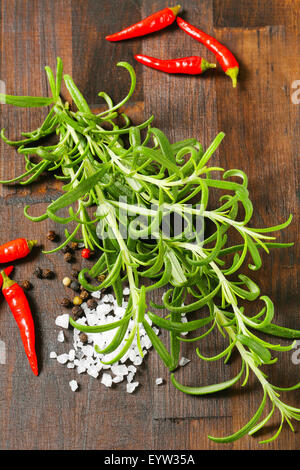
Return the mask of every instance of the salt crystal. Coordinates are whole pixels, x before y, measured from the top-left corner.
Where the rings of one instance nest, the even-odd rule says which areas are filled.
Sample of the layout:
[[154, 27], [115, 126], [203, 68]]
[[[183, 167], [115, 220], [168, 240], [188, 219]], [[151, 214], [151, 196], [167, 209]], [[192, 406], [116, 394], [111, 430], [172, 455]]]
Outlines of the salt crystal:
[[69, 325], [69, 316], [68, 314], [64, 314], [59, 316], [58, 316], [55, 321], [56, 325], [61, 327], [67, 329]]
[[86, 372], [86, 367], [84, 365], [80, 365], [80, 362], [77, 367], [77, 371], [79, 375], [80, 374]]
[[126, 286], [123, 290], [123, 295], [126, 296], [130, 294], [130, 289], [127, 287]]
[[179, 366], [183, 367], [184, 366], [190, 362], [190, 360], [184, 357], [182, 357], [179, 362]]
[[137, 370], [135, 366], [131, 365], [128, 366], [128, 371], [131, 372], [135, 373]]
[[71, 369], [75, 368], [75, 366], [74, 362], [68, 362], [67, 364], [67, 368]]
[[119, 383], [123, 381], [124, 379], [124, 377], [122, 376], [115, 376], [112, 380], [113, 383]]
[[94, 292], [93, 293], [92, 291], [91, 296], [95, 298], [100, 299], [101, 295], [101, 291], [96, 291]]
[[60, 330], [57, 337], [57, 341], [62, 342], [64, 342], [64, 334], [62, 330]]
[[95, 366], [91, 366], [87, 369], [87, 373], [91, 376], [95, 378], [97, 378], [99, 374], [99, 373], [96, 367]]
[[154, 327], [152, 328], [154, 333], [157, 335], [159, 334], [159, 329], [156, 327]]
[[75, 392], [78, 388], [78, 384], [76, 380], [71, 380], [69, 383], [70, 386], [72, 391]]
[[137, 366], [142, 364], [143, 360], [141, 357], [136, 357], [136, 358], [133, 362], [134, 365], [138, 365]]
[[89, 345], [85, 345], [87, 346], [82, 346], [82, 351], [85, 356], [91, 357], [93, 355], [94, 351], [94, 350], [93, 346]]
[[109, 304], [105, 304], [103, 303], [98, 305], [96, 310], [99, 318], [99, 315], [106, 315], [112, 310], [112, 306]]
[[134, 373], [130, 372], [127, 377], [127, 381], [128, 383], [132, 382], [134, 375]]
[[136, 389], [139, 384], [139, 382], [129, 382], [131, 383], [127, 383], [126, 388], [127, 392], [129, 393], [133, 393], [135, 389]]
[[69, 361], [73, 361], [75, 358], [75, 350], [73, 349], [72, 348], [69, 352]]
[[52, 351], [51, 353], [50, 351], [50, 358], [52, 359], [56, 359], [57, 357], [57, 356], [56, 352]]
[[112, 372], [116, 375], [118, 375], [123, 376], [128, 374], [128, 369], [126, 365], [113, 365], [111, 368]]
[[67, 354], [62, 354], [58, 356], [57, 355], [57, 360], [60, 364], [64, 364], [68, 362], [69, 358], [69, 355]]
[[136, 358], [136, 354], [135, 350], [131, 350], [129, 356], [130, 361], [134, 362]]
[[111, 387], [112, 385], [112, 378], [110, 374], [104, 373], [103, 373], [101, 381], [102, 385], [103, 384], [107, 387]]
[[161, 378], [157, 378], [155, 382], [157, 384], [155, 385], [159, 385], [163, 384], [163, 379]]

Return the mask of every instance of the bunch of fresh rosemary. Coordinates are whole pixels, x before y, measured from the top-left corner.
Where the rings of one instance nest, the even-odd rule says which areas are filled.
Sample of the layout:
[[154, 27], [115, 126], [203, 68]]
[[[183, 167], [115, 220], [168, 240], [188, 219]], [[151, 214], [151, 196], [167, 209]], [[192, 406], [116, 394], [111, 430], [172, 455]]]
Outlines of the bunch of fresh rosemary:
[[[274, 437], [262, 442], [269, 442], [277, 437], [285, 419], [292, 429], [291, 418], [300, 419], [300, 410], [281, 402], [278, 391], [296, 389], [300, 384], [288, 389], [277, 387], [271, 384], [261, 369], [261, 365], [275, 363], [271, 351], [289, 351], [293, 346], [274, 345], [256, 336], [259, 332], [290, 339], [300, 338], [300, 331], [280, 327], [272, 323], [275, 310], [269, 297], [260, 295], [260, 289], [248, 276], [238, 273], [249, 255], [252, 261], [248, 266], [250, 270], [258, 270], [262, 264], [259, 250], [293, 245], [276, 243], [266, 233], [279, 230], [289, 225], [291, 218], [285, 223], [266, 229], [248, 228], [253, 211], [247, 188], [247, 178], [243, 171], [209, 167], [207, 163], [225, 135], [221, 132], [205, 152], [195, 138], [171, 144], [160, 130], [151, 126], [153, 116], [139, 126], [131, 126], [127, 115], [121, 114], [124, 121], [123, 128], [117, 124], [118, 110], [131, 96], [135, 87], [135, 73], [131, 66], [124, 62], [116, 64], [127, 69], [131, 78], [131, 86], [127, 97], [116, 106], [105, 92], [98, 93], [106, 102], [107, 110], [97, 114], [92, 113], [87, 103], [69, 75], [63, 77], [62, 62], [58, 57], [56, 78], [48, 66], [46, 70], [53, 96], [48, 98], [0, 95], [1, 102], [23, 107], [52, 106], [43, 124], [36, 131], [22, 133], [24, 139], [17, 141], [10, 141], [1, 130], [1, 137], [6, 143], [18, 147], [18, 152], [24, 155], [27, 171], [16, 178], [1, 183], [31, 184], [44, 171], [53, 172], [56, 178], [64, 181], [63, 195], [49, 205], [45, 214], [35, 217], [29, 215], [27, 205], [24, 210], [26, 217], [36, 222], [49, 218], [58, 223], [73, 226], [65, 229], [66, 240], [57, 248], [45, 253], [53, 253], [73, 240], [80, 241], [87, 247], [100, 250], [101, 256], [91, 269], [83, 269], [79, 275], [79, 282], [92, 292], [112, 285], [118, 302], [122, 299], [123, 282], [128, 282], [130, 289], [129, 303], [123, 319], [103, 326], [93, 327], [80, 325], [69, 319], [74, 327], [91, 333], [117, 329], [112, 342], [101, 353], [116, 353], [112, 363], [124, 356], [135, 338], [142, 356], [139, 332], [141, 326], [145, 329], [155, 349], [167, 367], [172, 371], [176, 369], [180, 354], [180, 341], [199, 341], [217, 328], [229, 340], [229, 345], [222, 353], [210, 358], [203, 357], [198, 346], [197, 353], [202, 360], [216, 360], [224, 357], [226, 363], [235, 348], [239, 351], [242, 362], [240, 373], [231, 380], [217, 384], [199, 387], [190, 387], [179, 384], [172, 373], [171, 378], [174, 385], [185, 393], [199, 395], [213, 393], [230, 387], [244, 376], [243, 385], [247, 383], [250, 370], [255, 374], [263, 389], [263, 399], [256, 413], [246, 426], [228, 437], [211, 439], [218, 442], [230, 442], [248, 433], [252, 434], [264, 426], [277, 408], [281, 416], [280, 426]], [[147, 310], [146, 293], [168, 285], [161, 306], [150, 302], [153, 308], [165, 308], [170, 313], [165, 318]], [[251, 302], [260, 298], [265, 305], [257, 315], [249, 316], [239, 304], [240, 298]], [[60, 99], [62, 77], [77, 109], [73, 111]], [[215, 188], [224, 191], [215, 210], [208, 210], [209, 193]], [[166, 347], [153, 331], [150, 322], [169, 332], [170, 348]], [[50, 146], [36, 146], [36, 142], [53, 133], [57, 134], [57, 143]], [[188, 322], [181, 321], [182, 314], [199, 311], [202, 307], [209, 307], [204, 317], [190, 317]], [[231, 229], [235, 229], [241, 238], [241, 245], [231, 245], [226, 233]], [[186, 339], [180, 334], [201, 329], [206, 325], [210, 327], [195, 338]], [[271, 412], [257, 424], [268, 400], [272, 403]], [[98, 286], [86, 278], [95, 279], [102, 273], [106, 279]], [[209, 221], [214, 228], [208, 236], [204, 221]], [[129, 319], [134, 319], [134, 328], [128, 333]], [[221, 172], [221, 179], [212, 178], [212, 172]], [[29, 155], [39, 156], [39, 162], [34, 164]], [[93, 216], [88, 208], [96, 205], [97, 209]], [[69, 214], [59, 215], [59, 211], [67, 209]], [[184, 304], [187, 295], [193, 300]]]

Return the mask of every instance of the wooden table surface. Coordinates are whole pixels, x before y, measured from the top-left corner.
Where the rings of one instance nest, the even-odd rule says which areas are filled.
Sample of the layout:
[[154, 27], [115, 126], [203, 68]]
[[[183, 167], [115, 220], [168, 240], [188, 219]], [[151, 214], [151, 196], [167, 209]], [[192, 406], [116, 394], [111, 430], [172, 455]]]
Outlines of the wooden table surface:
[[[49, 91], [44, 70], [45, 65], [55, 66], [57, 55], [63, 59], [65, 72], [71, 74], [91, 105], [100, 106], [98, 92], [104, 89], [116, 102], [126, 95], [129, 83], [127, 72], [115, 67], [118, 61], [125, 60], [136, 66], [137, 88], [126, 111], [137, 124], [151, 114], [155, 114], [155, 125], [163, 130], [171, 141], [197, 137], [206, 147], [220, 130], [227, 134], [213, 162], [225, 168], [240, 168], [248, 174], [250, 192], [254, 206], [253, 226], [267, 226], [282, 222], [293, 212], [294, 218], [290, 227], [279, 235], [280, 241], [296, 241], [294, 248], [264, 254], [262, 270], [253, 274], [264, 293], [271, 296], [276, 306], [276, 323], [300, 329], [299, 304], [299, 127], [300, 98], [293, 86], [299, 87], [300, 0], [182, 0], [183, 18], [215, 36], [235, 53], [241, 65], [238, 85], [235, 90], [220, 68], [203, 76], [170, 76], [134, 63], [133, 55], [138, 52], [163, 58], [171, 58], [189, 55], [202, 55], [212, 62], [214, 56], [175, 26], [147, 37], [114, 44], [106, 42], [104, 37], [166, 6], [168, 2], [161, 0], [1, 0], [1, 80], [9, 94], [48, 96]], [[207, 434], [224, 435], [233, 432], [247, 422], [260, 402], [261, 390], [254, 380], [246, 390], [236, 386], [233, 390], [205, 398], [185, 396], [170, 385], [168, 374], [152, 350], [137, 376], [142, 386], [133, 394], [127, 394], [123, 384], [108, 390], [95, 379], [68, 369], [49, 358], [50, 351], [66, 352], [71, 345], [72, 331], [67, 332], [67, 343], [58, 344], [55, 317], [63, 311], [58, 302], [66, 294], [60, 279], [71, 270], [60, 254], [44, 255], [35, 249], [28, 259], [16, 263], [14, 280], [31, 280], [35, 288], [29, 294], [37, 330], [37, 349], [41, 371], [38, 379], [30, 373], [14, 320], [3, 300], [0, 305], [0, 337], [6, 347], [6, 364], [0, 364], [0, 449], [295, 449], [299, 449], [299, 422], [293, 434], [285, 425], [279, 440], [266, 446], [259, 446], [257, 438], [246, 437], [233, 444], [219, 445], [207, 440]], [[48, 248], [53, 245], [45, 239], [48, 229], [54, 229], [62, 234], [61, 229], [48, 221], [36, 224], [26, 220], [23, 215], [24, 204], [31, 204], [33, 214], [41, 214], [49, 202], [60, 194], [60, 184], [47, 178], [29, 187], [0, 187], [0, 242], [21, 236], [37, 239]], [[195, 361], [178, 372], [179, 379], [188, 384], [205, 384], [231, 377], [238, 369], [238, 360], [225, 367], [222, 361], [204, 365], [197, 359], [192, 345], [181, 352]], [[6, 127], [11, 138], [17, 138], [22, 130], [36, 128], [45, 114], [45, 109], [30, 110], [1, 106], [0, 128]], [[292, 351], [280, 355], [278, 363], [267, 369], [272, 383], [289, 386], [299, 381], [299, 365], [292, 363]], [[19, 174], [25, 166], [15, 150], [0, 142], [0, 177], [5, 179]], [[40, 281], [33, 277], [33, 270], [37, 265], [55, 270], [56, 279]], [[207, 345], [207, 353], [212, 355], [221, 349], [221, 341], [216, 335]], [[300, 391], [283, 395], [291, 405], [300, 406]], [[74, 377], [80, 382], [80, 391], [73, 394], [67, 384]], [[275, 419], [260, 437], [270, 436], [277, 422]], [[161, 387], [155, 386], [155, 378], [163, 376], [167, 383]], [[79, 258], [74, 267], [80, 267]]]

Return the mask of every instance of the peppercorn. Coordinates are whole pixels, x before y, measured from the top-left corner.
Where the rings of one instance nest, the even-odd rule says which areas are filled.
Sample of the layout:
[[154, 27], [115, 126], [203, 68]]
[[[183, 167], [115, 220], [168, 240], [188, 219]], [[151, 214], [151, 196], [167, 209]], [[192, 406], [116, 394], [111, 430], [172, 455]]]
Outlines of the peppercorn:
[[82, 300], [86, 300], [90, 297], [90, 293], [87, 290], [83, 289], [82, 289], [80, 294], [79, 295], [81, 299], [82, 297]]
[[49, 230], [47, 235], [47, 239], [51, 241], [56, 241], [57, 239], [57, 235], [55, 231], [51, 230]]
[[76, 305], [81, 305], [83, 301], [79, 296], [75, 296], [73, 299], [73, 304]]
[[72, 281], [71, 280], [69, 277], [64, 277], [62, 281], [63, 285], [67, 287], [69, 287]]
[[37, 278], [42, 278], [42, 269], [40, 267], [36, 267], [33, 273]]
[[88, 335], [87, 337], [86, 333], [82, 332], [79, 334], [79, 338], [82, 343], [85, 344], [88, 342]]
[[84, 248], [81, 253], [81, 255], [82, 257], [87, 259], [90, 258], [91, 254], [91, 250], [87, 248]]
[[73, 290], [77, 292], [79, 292], [80, 288], [80, 284], [76, 281], [74, 280], [73, 282], [72, 280], [69, 287]]
[[32, 285], [28, 280], [24, 280], [21, 285], [22, 288], [26, 290], [30, 290], [33, 286]]
[[72, 313], [74, 320], [76, 320], [82, 316], [84, 312], [81, 306], [77, 305], [72, 308]]
[[67, 308], [71, 306], [71, 302], [70, 299], [66, 298], [64, 298], [60, 301], [60, 305], [62, 305], [62, 306]]
[[98, 282], [102, 283], [105, 279], [105, 275], [103, 274], [99, 275], [97, 278]]
[[78, 279], [79, 271], [77, 270], [72, 270], [72, 273], [71, 274], [73, 278], [77, 280]]
[[72, 250], [69, 245], [66, 245], [61, 249], [64, 254], [71, 252], [72, 252]]
[[71, 249], [75, 251], [76, 250], [78, 249], [78, 243], [76, 242], [72, 242], [71, 245]]
[[87, 305], [89, 309], [94, 310], [97, 306], [98, 305], [97, 301], [93, 298], [92, 298], [87, 301]]
[[71, 263], [73, 261], [73, 257], [72, 253], [68, 252], [67, 251], [64, 255], [64, 260], [69, 263]]
[[50, 279], [54, 278], [54, 272], [49, 269], [46, 269], [42, 270], [42, 278], [46, 279]]

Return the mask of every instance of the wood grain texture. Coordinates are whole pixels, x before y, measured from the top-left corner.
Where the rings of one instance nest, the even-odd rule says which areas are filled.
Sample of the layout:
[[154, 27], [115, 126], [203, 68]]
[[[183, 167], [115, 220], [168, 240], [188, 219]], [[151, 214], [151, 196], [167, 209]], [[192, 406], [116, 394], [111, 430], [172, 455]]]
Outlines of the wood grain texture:
[[[139, 52], [163, 58], [173, 58], [188, 55], [201, 55], [211, 62], [214, 58], [212, 54], [173, 25], [159, 33], [121, 43], [109, 43], [103, 38], [167, 5], [163, 0], [118, 1], [114, 0], [0, 0], [1, 21], [0, 37], [1, 43], [0, 80], [4, 81], [7, 93], [47, 95], [49, 91], [43, 70], [45, 65], [55, 66], [57, 54], [62, 57], [66, 73], [71, 74], [95, 110], [102, 105], [97, 92], [104, 90], [117, 102], [126, 94], [129, 84], [128, 74], [115, 66], [119, 60], [126, 60], [135, 65], [137, 76], [137, 88], [127, 110], [134, 123], [155, 114], [155, 124], [173, 141], [196, 136], [206, 147], [220, 130], [227, 134], [213, 164], [228, 168], [241, 168], [248, 174], [250, 192], [255, 208], [253, 226], [267, 226], [285, 220], [290, 212], [294, 214], [293, 224], [280, 235], [280, 240], [297, 242], [292, 249], [274, 251], [264, 257], [264, 267], [254, 276], [264, 292], [275, 300], [277, 324], [300, 329], [299, 310], [299, 207], [300, 203], [299, 170], [300, 106], [291, 103], [292, 83], [300, 79], [299, 48], [300, 1], [202, 0], [182, 1], [184, 19], [216, 36], [235, 53], [242, 65], [237, 89], [231, 87], [230, 79], [218, 68], [199, 77], [170, 76], [134, 63], [134, 54]], [[153, 351], [148, 356], [137, 375], [142, 387], [134, 395], [126, 394], [124, 384], [110, 390], [89, 376], [79, 376], [80, 391], [73, 395], [67, 383], [78, 375], [49, 358], [50, 351], [65, 352], [72, 340], [72, 331], [67, 331], [67, 345], [57, 343], [56, 315], [62, 312], [59, 301], [66, 293], [60, 281], [71, 270], [60, 254], [42, 255], [36, 251], [25, 261], [17, 261], [14, 277], [18, 282], [28, 278], [35, 286], [29, 295], [37, 331], [37, 349], [42, 373], [38, 379], [30, 374], [14, 321], [4, 302], [0, 299], [0, 338], [6, 344], [7, 364], [0, 366], [0, 449], [260, 449], [257, 439], [247, 437], [229, 446], [216, 445], [207, 439], [207, 434], [226, 435], [244, 425], [258, 406], [261, 392], [254, 380], [249, 388], [241, 391], [239, 385], [231, 391], [207, 398], [184, 396], [170, 385], [167, 372]], [[22, 217], [25, 203], [32, 204], [32, 215], [41, 214], [50, 200], [59, 194], [60, 186], [55, 180], [44, 179], [30, 187], [0, 187], [0, 241], [22, 236], [36, 238], [47, 247], [51, 246], [45, 236], [48, 229], [63, 230], [48, 222], [34, 224]], [[211, 383], [231, 377], [238, 369], [238, 359], [226, 367], [221, 363], [205, 365], [197, 361], [193, 346], [184, 345], [181, 353], [194, 361], [177, 373], [179, 380], [191, 385]], [[37, 127], [45, 114], [45, 110], [30, 110], [1, 106], [0, 124], [13, 139], [23, 130]], [[272, 383], [284, 386], [299, 382], [299, 366], [292, 363], [290, 353], [285, 353], [275, 366], [266, 368]], [[22, 171], [23, 163], [14, 150], [0, 142], [0, 177], [14, 177]], [[295, 424], [296, 434], [285, 428], [279, 439], [266, 449], [299, 449], [299, 425]], [[37, 264], [55, 270], [56, 279], [45, 281], [34, 279], [32, 272]], [[211, 356], [222, 349], [222, 340], [216, 336], [203, 344], [203, 353]], [[285, 397], [290, 404], [299, 406], [300, 393], [296, 391]], [[162, 387], [155, 386], [155, 378], [162, 376], [166, 382]], [[258, 437], [270, 436], [273, 429], [269, 428]], [[77, 260], [73, 267], [84, 266], [87, 261]], [[68, 98], [65, 88], [62, 95]], [[161, 293], [153, 300], [159, 301]]]

